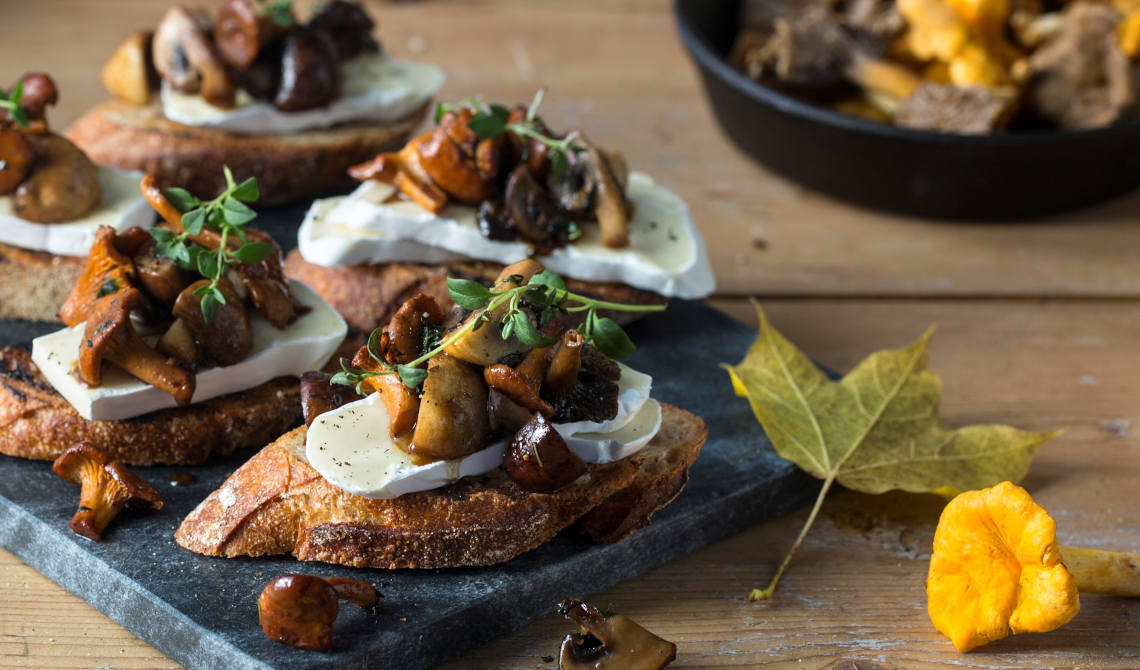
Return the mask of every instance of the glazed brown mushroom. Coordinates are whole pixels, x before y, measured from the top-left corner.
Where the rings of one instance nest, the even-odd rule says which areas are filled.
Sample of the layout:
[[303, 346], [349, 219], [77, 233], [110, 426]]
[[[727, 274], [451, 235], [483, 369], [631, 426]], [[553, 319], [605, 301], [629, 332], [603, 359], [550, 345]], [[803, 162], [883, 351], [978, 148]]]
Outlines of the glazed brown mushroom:
[[15, 130], [0, 127], [0, 196], [12, 194], [28, 175], [36, 159], [35, 151], [24, 134]]
[[147, 105], [152, 92], [157, 88], [158, 78], [151, 57], [154, 32], [144, 31], [134, 33], [124, 40], [103, 66], [100, 73], [101, 82], [107, 91], [115, 97], [136, 105]]
[[209, 26], [209, 17], [199, 13], [193, 13], [179, 5], [168, 10], [156, 29], [152, 46], [153, 62], [157, 71], [166, 82], [176, 90], [187, 93], [200, 93], [204, 100], [212, 105], [223, 108], [232, 108], [236, 102], [236, 89], [207, 35], [203, 26]]
[[[415, 390], [408, 387], [394, 374], [383, 374], [367, 378], [365, 385], [381, 395], [381, 399], [384, 403], [389, 417], [389, 432], [395, 444], [403, 449], [407, 447], [411, 442], [420, 408], [420, 397]], [[381, 372], [384, 367], [370, 355], [366, 346], [359, 349], [352, 362], [353, 366], [374, 372]]]
[[372, 52], [378, 50], [378, 43], [370, 36], [375, 23], [359, 3], [342, 0], [333, 0], [322, 4], [319, 10], [310, 20], [308, 24], [309, 28], [327, 35], [336, 47], [336, 57], [340, 60], [346, 60], [366, 52]]
[[191, 283], [192, 278], [191, 273], [181, 268], [172, 259], [157, 256], [155, 252], [157, 242], [147, 233], [146, 237], [135, 251], [130, 254], [136, 270], [136, 277], [140, 288], [150, 297], [166, 305], [173, 304], [185, 287]]
[[246, 68], [254, 63], [263, 47], [283, 35], [287, 28], [276, 21], [269, 12], [261, 12], [254, 0], [226, 0], [218, 9], [214, 26], [214, 42], [220, 55], [224, 61], [234, 68]]
[[559, 490], [585, 473], [587, 468], [583, 460], [571, 450], [563, 438], [542, 414], [538, 413], [516, 433], [504, 453], [503, 470], [516, 484], [525, 489], [538, 492], [551, 492]]
[[46, 133], [46, 107], [55, 105], [58, 101], [58, 89], [50, 76], [44, 73], [28, 73], [21, 78], [22, 88], [22, 95], [20, 103], [30, 121], [40, 121], [45, 123], [35, 130]]
[[155, 347], [158, 352], [174, 359], [187, 368], [192, 369], [199, 361], [198, 346], [192, 333], [182, 319], [175, 319], [156, 343]]
[[418, 293], [401, 305], [383, 329], [383, 336], [382, 350], [388, 362], [394, 365], [408, 363], [421, 356], [424, 345], [424, 333], [427, 326], [439, 327], [444, 317], [443, 312], [434, 298], [426, 294]]
[[290, 573], [280, 576], [267, 583], [258, 598], [258, 614], [260, 624], [265, 634], [271, 639], [304, 649], [327, 652], [332, 648], [333, 624], [337, 615], [339, 599], [346, 600], [366, 609], [373, 607], [377, 600], [376, 590], [371, 584], [358, 580], [343, 578], [322, 578], [311, 575]]
[[[436, 129], [429, 134], [426, 140], [418, 145], [420, 163], [433, 182], [455, 199], [466, 204], [478, 204], [494, 194], [495, 184], [490, 174], [484, 174], [479, 167], [476, 154], [479, 141], [477, 135], [466, 126], [473, 116], [472, 110], [464, 109], [458, 113], [450, 112], [444, 115]], [[486, 145], [484, 161], [491, 168], [493, 145]]]
[[116, 245], [116, 231], [109, 226], [99, 226], [79, 279], [59, 311], [59, 318], [66, 326], [73, 327], [86, 321], [96, 300], [106, 294], [126, 289], [130, 286], [135, 274], [133, 265], [130, 259], [121, 254]]
[[317, 32], [303, 28], [298, 28], [289, 32], [285, 40], [282, 58], [279, 88], [274, 98], [274, 105], [282, 111], [299, 111], [324, 107], [337, 98], [339, 91], [339, 81], [336, 65], [335, 48], [326, 37]]
[[312, 422], [320, 415], [360, 399], [360, 395], [355, 392], [351, 386], [331, 385], [331, 375], [325, 372], [311, 371], [303, 374], [300, 379], [300, 390], [302, 409], [306, 426], [311, 426]]
[[676, 645], [651, 633], [627, 617], [619, 614], [605, 616], [596, 608], [579, 600], [563, 600], [559, 605], [559, 612], [579, 626], [579, 633], [568, 635], [562, 643], [560, 654], [560, 669], [567, 670], [660, 670], [676, 659]]
[[593, 204], [593, 213], [600, 227], [604, 246], [612, 248], [623, 248], [629, 246], [628, 217], [628, 207], [622, 187], [617, 180], [605, 154], [579, 132], [578, 144], [587, 150], [579, 158], [588, 166], [595, 184]]
[[582, 352], [585, 341], [578, 331], [571, 329], [565, 332], [554, 349], [546, 375], [545, 380], [553, 397], [560, 398], [570, 393], [578, 381], [578, 376], [581, 369], [581, 362]]
[[554, 410], [550, 403], [540, 397], [540, 390], [550, 364], [551, 347], [531, 349], [521, 363], [515, 368], [502, 364], [491, 365], [484, 368], [483, 377], [489, 388], [497, 389], [520, 406], [548, 417], [553, 414]]
[[466, 362], [442, 352], [429, 360], [412, 443], [407, 450], [411, 455], [429, 460], [455, 459], [475, 452], [486, 446], [490, 432], [486, 411], [487, 389], [480, 375]]
[[364, 163], [352, 166], [347, 170], [350, 176], [361, 181], [372, 179], [393, 184], [407, 197], [432, 213], [439, 213], [447, 205], [448, 195], [434, 183], [420, 162], [419, 147], [433, 135], [429, 132], [409, 142], [398, 152], [383, 153]]
[[500, 390], [491, 387], [488, 392], [488, 400], [487, 411], [490, 428], [494, 434], [515, 433], [531, 420], [534, 413], [515, 402]]
[[80, 443], [71, 447], [54, 461], [52, 469], [61, 478], [81, 486], [79, 508], [68, 525], [73, 531], [95, 541], [101, 541], [103, 532], [124, 506], [156, 510], [163, 509], [164, 499], [155, 488], [129, 471], [125, 465], [116, 460], [111, 460], [105, 452], [87, 443]]
[[202, 279], [186, 287], [178, 296], [171, 311], [173, 315], [183, 322], [197, 343], [200, 357], [219, 366], [229, 366], [242, 361], [251, 351], [253, 344], [253, 332], [245, 306], [228, 279], [221, 278], [216, 285], [226, 300], [218, 308], [211, 321], [207, 323], [201, 308], [202, 295], [194, 295], [196, 291], [210, 285], [210, 280]]
[[56, 223], [72, 221], [83, 217], [98, 206], [102, 197], [101, 185], [95, 164], [76, 146], [66, 138], [52, 134], [26, 136], [35, 154], [35, 162], [30, 174], [17, 188], [12, 203], [14, 213], [21, 218], [40, 223]]
[[[497, 325], [509, 309], [509, 305], [502, 305], [490, 315], [490, 324], [468, 331], [449, 345], [446, 352], [460, 359], [477, 365], [486, 366], [494, 365], [505, 356], [526, 351], [528, 347], [513, 337], [504, 340]], [[531, 259], [525, 259], [504, 268], [500, 273], [493, 284], [499, 290], [506, 290], [526, 283], [532, 277], [543, 269], [539, 263]], [[480, 317], [485, 310], [476, 310], [465, 318], [463, 326]]]
[[109, 361], [133, 376], [172, 395], [180, 406], [189, 405], [195, 389], [195, 377], [147, 345], [136, 332], [130, 318], [130, 312], [143, 298], [136, 288], [125, 287], [96, 299], [88, 316], [84, 335], [80, 348], [77, 372], [80, 380], [94, 388], [102, 384], [102, 366], [104, 360]]

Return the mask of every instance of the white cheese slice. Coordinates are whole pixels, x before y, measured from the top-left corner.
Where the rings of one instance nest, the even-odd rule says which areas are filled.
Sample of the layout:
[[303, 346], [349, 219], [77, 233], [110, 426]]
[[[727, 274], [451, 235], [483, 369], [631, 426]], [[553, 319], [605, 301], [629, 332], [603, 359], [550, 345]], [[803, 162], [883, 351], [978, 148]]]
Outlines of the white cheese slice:
[[[437, 263], [470, 258], [509, 264], [531, 256], [531, 245], [521, 241], [498, 241], [487, 239], [478, 230], [476, 209], [461, 205], [448, 205], [438, 216], [407, 200], [386, 201], [396, 192], [390, 184], [367, 180], [348, 196], [315, 201], [308, 211], [298, 233], [300, 252], [308, 262], [323, 266], [340, 267], [364, 263], [407, 262]], [[619, 282], [672, 297], [693, 299], [707, 297], [716, 289], [704, 242], [683, 200], [646, 175], [635, 171], [629, 175], [628, 195], [634, 206], [634, 215], [629, 224], [630, 245], [620, 250], [604, 246], [598, 225], [584, 225], [581, 238], [540, 258], [544, 266], [561, 275], [585, 281]]]
[[[389, 499], [413, 492], [440, 488], [464, 477], [483, 474], [500, 466], [508, 440], [502, 440], [466, 457], [417, 465], [408, 454], [393, 443], [389, 431], [389, 416], [378, 392], [318, 416], [307, 431], [305, 459], [330, 483], [351, 493], [371, 498]], [[623, 376], [619, 383], [619, 413], [613, 420], [606, 422], [580, 422], [573, 424], [553, 424], [559, 433], [565, 436], [569, 447], [587, 463], [606, 463], [632, 455], [645, 446], [657, 432], [662, 421], [659, 403], [647, 397], [652, 378], [622, 365]]]
[[390, 122], [404, 118], [430, 100], [441, 87], [445, 78], [443, 71], [434, 65], [395, 61], [381, 54], [367, 54], [340, 64], [341, 95], [327, 107], [296, 112], [284, 112], [265, 102], [257, 101], [244, 91], [239, 91], [236, 108], [224, 109], [209, 104], [200, 95], [180, 93], [163, 83], [161, 94], [164, 115], [172, 121], [193, 126], [204, 126], [239, 134], [287, 134], [350, 122]]
[[[341, 316], [309, 288], [299, 282], [289, 280], [291, 290], [297, 301], [311, 310], [283, 330], [279, 330], [251, 309], [250, 318], [253, 334], [253, 346], [250, 355], [236, 365], [203, 369], [197, 373], [193, 402], [197, 403], [222, 395], [252, 388], [280, 376], [295, 375], [321, 368], [335, 352], [347, 332], [347, 325]], [[142, 382], [111, 364], [104, 365], [102, 386], [90, 388], [72, 373], [76, 370], [85, 323], [36, 338], [33, 342], [32, 358], [50, 384], [85, 418], [91, 420], [122, 420], [177, 405], [170, 394]]]
[[65, 256], [86, 257], [99, 226], [106, 224], [120, 231], [133, 226], [148, 228], [154, 223], [155, 213], [140, 193], [139, 186], [142, 174], [135, 172], [128, 172], [105, 166], [97, 166], [102, 192], [101, 202], [83, 218], [75, 221], [49, 224], [28, 221], [14, 215], [12, 195], [0, 197], [0, 242], [27, 249]]

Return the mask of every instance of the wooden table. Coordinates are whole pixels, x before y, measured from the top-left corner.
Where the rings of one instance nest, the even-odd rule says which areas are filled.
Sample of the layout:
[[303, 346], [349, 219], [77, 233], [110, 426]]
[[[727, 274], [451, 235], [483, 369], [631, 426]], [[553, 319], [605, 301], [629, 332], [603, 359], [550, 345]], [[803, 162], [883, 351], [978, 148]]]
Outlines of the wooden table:
[[[957, 225], [905, 219], [858, 210], [810, 193], [763, 170], [736, 151], [718, 131], [675, 31], [666, 0], [623, 0], [443, 2], [373, 3], [386, 49], [397, 55], [435, 61], [447, 70], [446, 100], [480, 93], [490, 100], [525, 101], [543, 84], [550, 87], [544, 112], [556, 127], [582, 126], [601, 144], [622, 148], [630, 163], [685, 196], [704, 232], [721, 287], [715, 305], [748, 323], [755, 323], [745, 296], [760, 296], [774, 323], [813, 357], [842, 371], [875, 349], [903, 345], [937, 322], [930, 366], [945, 380], [944, 417], [949, 424], [1000, 422], [1035, 430], [1063, 427], [1068, 431], [1040, 451], [1024, 484], [1056, 518], [1065, 545], [1140, 550], [1140, 445], [1131, 423], [1140, 420], [1140, 270], [1140, 193], [1072, 216], [1030, 225]], [[772, 602], [747, 603], [748, 588], [766, 582], [806, 516], [806, 510], [740, 535], [592, 598], [601, 607], [625, 613], [679, 645], [678, 667], [746, 667], [769, 663], [807, 668], [984, 667], [1140, 667], [1140, 602], [1087, 595], [1081, 613], [1067, 626], [1050, 634], [1017, 636], [963, 656], [933, 629], [925, 613], [923, 582], [940, 501], [930, 496], [866, 496], [840, 490], [832, 496]], [[104, 95], [96, 79], [98, 66], [128, 30], [153, 25], [167, 3], [150, 0], [44, 0], [0, 5], [0, 82], [10, 82], [27, 69], [48, 70], [62, 87], [62, 103], [52, 116], [60, 128]], [[0, 668], [169, 668], [177, 664], [0, 549]], [[546, 668], [569, 626], [552, 615], [452, 663], [451, 668]]]

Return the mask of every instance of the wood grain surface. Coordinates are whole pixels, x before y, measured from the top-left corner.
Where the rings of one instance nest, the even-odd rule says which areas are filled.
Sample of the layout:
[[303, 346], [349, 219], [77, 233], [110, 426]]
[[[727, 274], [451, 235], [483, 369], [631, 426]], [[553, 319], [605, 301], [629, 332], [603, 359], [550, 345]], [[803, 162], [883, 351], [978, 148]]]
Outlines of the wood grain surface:
[[[746, 295], [760, 295], [776, 326], [818, 360], [842, 372], [875, 349], [903, 345], [937, 322], [930, 366], [944, 379], [944, 415], [948, 424], [999, 422], [1037, 430], [1065, 427], [1066, 433], [1040, 450], [1025, 485], [1057, 519], [1061, 540], [1068, 545], [1140, 551], [1140, 381], [1140, 298], [1138, 194], [1054, 221], [1023, 225], [962, 225], [906, 220], [850, 208], [796, 187], [754, 165], [733, 148], [716, 128], [678, 38], [666, 0], [428, 1], [374, 4], [385, 48], [398, 56], [432, 60], [448, 70], [447, 99], [478, 93], [496, 99], [527, 101], [539, 85], [550, 86], [545, 110], [555, 127], [581, 126], [603, 145], [619, 147], [634, 165], [686, 197], [707, 238], [723, 296], [713, 303], [745, 322], [755, 323]], [[805, 511], [752, 530], [593, 598], [599, 606], [626, 613], [679, 646], [676, 667], [917, 668], [951, 665], [982, 668], [1140, 668], [1140, 601], [1086, 595], [1079, 615], [1067, 626], [1050, 634], [1022, 635], [962, 656], [934, 630], [926, 615], [923, 582], [940, 501], [932, 496], [867, 496], [841, 490], [832, 496], [772, 602], [747, 603], [748, 588], [766, 582], [806, 515]], [[152, 25], [167, 5], [155, 0], [40, 0], [34, 3], [0, 0], [0, 83], [30, 69], [51, 71], [64, 96], [52, 119], [61, 127], [103, 95], [96, 78], [99, 64], [127, 31]], [[0, 668], [176, 668], [177, 664], [0, 549]], [[449, 668], [548, 668], [568, 625], [553, 615], [457, 660]]]

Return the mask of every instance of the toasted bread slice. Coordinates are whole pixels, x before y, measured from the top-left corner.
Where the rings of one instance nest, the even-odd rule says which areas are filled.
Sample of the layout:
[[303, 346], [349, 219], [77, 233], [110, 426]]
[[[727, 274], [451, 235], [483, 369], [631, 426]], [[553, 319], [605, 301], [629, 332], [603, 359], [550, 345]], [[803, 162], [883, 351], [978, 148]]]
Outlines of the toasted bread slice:
[[66, 135], [95, 162], [154, 174], [161, 187], [180, 186], [200, 195], [212, 195], [226, 188], [221, 168], [228, 165], [239, 180], [254, 175], [258, 180], [261, 206], [312, 198], [331, 189], [348, 189], [353, 182], [345, 172], [349, 166], [372, 158], [379, 153], [400, 149], [423, 118], [429, 102], [402, 119], [388, 124], [350, 123], [285, 135], [241, 135], [210, 128], [181, 125], [164, 117], [158, 102], [143, 107], [120, 100], [108, 100], [95, 106], [71, 125]]
[[82, 418], [41, 376], [27, 351], [6, 346], [0, 350], [0, 453], [30, 459], [53, 460], [76, 442], [87, 442], [107, 452], [110, 457], [132, 465], [175, 464], [199, 464], [212, 453], [228, 454], [236, 449], [264, 444], [297, 424], [302, 416], [297, 377], [282, 377], [245, 391], [216, 398], [186, 407], [167, 409], [122, 421], [93, 421]]
[[0, 319], [24, 319], [40, 321], [58, 321], [57, 312], [81, 274], [84, 259], [28, 250], [0, 243]]
[[604, 513], [593, 524], [602, 540], [616, 540], [649, 522], [650, 515], [677, 495], [687, 478], [687, 472], [707, 438], [707, 429], [700, 417], [663, 403], [664, 422], [661, 431], [647, 447], [629, 458], [609, 464], [591, 465], [584, 476], [554, 493], [544, 494], [521, 490], [501, 470], [461, 480], [444, 488], [408, 494], [391, 500], [375, 500], [351, 494], [328, 483], [304, 458], [305, 427], [297, 428], [263, 449], [233, 474], [183, 521], [174, 538], [182, 547], [207, 555], [230, 557], [293, 553], [298, 559], [377, 568], [436, 568], [488, 565], [507, 561], [550, 540], [556, 534], [596, 508]]
[[[401, 304], [418, 293], [424, 293], [434, 298], [446, 310], [454, 306], [448, 295], [446, 280], [448, 276], [490, 283], [500, 274], [503, 264], [475, 261], [438, 264], [397, 263], [365, 264], [334, 268], [316, 265], [305, 260], [298, 250], [293, 250], [285, 257], [284, 268], [286, 276], [306, 284], [334, 307], [346, 320], [352, 329], [366, 333], [386, 323]], [[596, 283], [567, 279], [566, 284], [570, 291], [609, 301], [633, 304], [663, 304], [667, 301], [663, 296], [618, 283]], [[628, 322], [640, 314], [625, 312], [606, 313], [620, 322]]]

